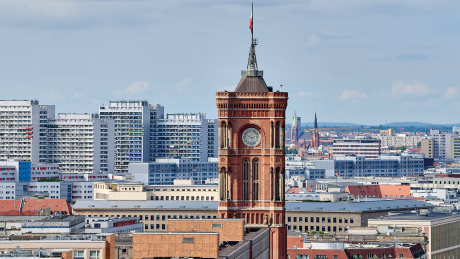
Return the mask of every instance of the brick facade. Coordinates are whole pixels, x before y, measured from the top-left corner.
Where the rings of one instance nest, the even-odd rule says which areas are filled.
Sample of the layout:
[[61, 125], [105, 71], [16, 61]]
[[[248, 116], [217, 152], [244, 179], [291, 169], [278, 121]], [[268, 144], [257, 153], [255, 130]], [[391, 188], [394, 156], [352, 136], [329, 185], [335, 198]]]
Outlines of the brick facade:
[[[286, 258], [287, 232], [285, 221], [284, 181], [285, 177], [285, 111], [287, 106], [288, 94], [284, 92], [257, 91], [253, 93], [254, 84], [259, 84], [257, 89], [263, 89], [264, 83], [262, 76], [243, 76], [235, 92], [220, 92], [216, 93], [219, 123], [219, 183], [220, 189], [218, 214], [220, 218], [244, 218], [248, 226], [257, 226], [264, 225], [270, 227], [270, 258]], [[259, 133], [260, 141], [254, 145], [246, 145], [243, 141], [243, 131], [254, 128]]]
[[[133, 259], [151, 258], [160, 257], [184, 257], [188, 258], [190, 257], [219, 258], [219, 233], [185, 233], [181, 232], [177, 233], [164, 233], [158, 232], [156, 233], [137, 233], [133, 235]], [[184, 238], [188, 239], [187, 242]]]
[[224, 220], [220, 219], [212, 220], [200, 220], [202, 219], [194, 220], [189, 219], [187, 220], [169, 220], [168, 230], [173, 232], [177, 231], [190, 232], [194, 232], [198, 231], [203, 232], [219, 232], [219, 242], [232, 241], [244, 241], [244, 223], [245, 223], [243, 219], [239, 220]]

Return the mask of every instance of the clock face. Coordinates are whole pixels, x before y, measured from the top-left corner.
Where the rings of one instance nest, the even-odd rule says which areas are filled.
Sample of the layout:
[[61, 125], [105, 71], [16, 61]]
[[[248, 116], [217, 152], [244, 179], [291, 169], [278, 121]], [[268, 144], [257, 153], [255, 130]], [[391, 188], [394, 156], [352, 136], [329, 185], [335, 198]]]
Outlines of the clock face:
[[242, 139], [244, 144], [250, 147], [252, 147], [257, 146], [260, 142], [261, 137], [259, 131], [253, 128], [248, 128], [243, 132]]

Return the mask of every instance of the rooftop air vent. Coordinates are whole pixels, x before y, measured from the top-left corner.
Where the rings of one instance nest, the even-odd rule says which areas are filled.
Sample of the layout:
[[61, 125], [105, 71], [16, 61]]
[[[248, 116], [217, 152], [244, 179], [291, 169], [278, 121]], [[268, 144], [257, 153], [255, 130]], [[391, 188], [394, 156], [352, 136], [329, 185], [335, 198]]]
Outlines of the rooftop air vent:
[[140, 208], [140, 206], [139, 205], [135, 205], [134, 208]]
[[300, 207], [294, 207], [294, 209], [300, 209]]
[[156, 206], [156, 208], [162, 208], [164, 206]]
[[117, 207], [117, 205], [111, 205], [111, 207]]
[[207, 206], [202, 206], [202, 208], [206, 209], [207, 208], [209, 207]]
[[90, 205], [87, 207], [95, 207], [95, 205]]
[[319, 210], [322, 210], [322, 207], [318, 207], [315, 209]]
[[186, 207], [184, 206], [179, 206], [179, 208], [183, 209], [184, 208]]

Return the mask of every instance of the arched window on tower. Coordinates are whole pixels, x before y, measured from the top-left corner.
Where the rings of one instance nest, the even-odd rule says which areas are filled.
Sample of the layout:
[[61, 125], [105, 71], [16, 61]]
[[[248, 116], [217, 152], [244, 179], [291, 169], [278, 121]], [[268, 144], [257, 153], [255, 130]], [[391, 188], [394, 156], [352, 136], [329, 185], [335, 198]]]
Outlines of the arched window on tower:
[[253, 159], [253, 200], [259, 200], [259, 171], [260, 165], [259, 160], [260, 159], [257, 158]]
[[249, 158], [248, 160], [247, 158], [243, 160], [243, 200], [249, 200], [249, 162]]

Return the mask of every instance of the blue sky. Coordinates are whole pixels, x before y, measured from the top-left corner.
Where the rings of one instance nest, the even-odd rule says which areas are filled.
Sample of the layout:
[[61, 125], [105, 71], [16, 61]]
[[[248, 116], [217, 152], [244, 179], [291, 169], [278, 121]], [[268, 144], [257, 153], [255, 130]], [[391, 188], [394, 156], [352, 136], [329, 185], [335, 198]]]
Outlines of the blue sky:
[[[41, 104], [56, 104], [56, 112], [97, 112], [99, 106], [118, 99], [144, 100], [164, 105], [167, 112], [205, 112], [209, 118], [216, 118], [215, 92], [233, 88], [239, 82], [241, 69], [245, 69], [250, 45], [249, 21], [251, 1], [211, 1], [207, 0], [179, 1], [39, 0], [0, 0], [0, 99], [39, 99]], [[289, 92], [288, 116], [290, 121], [295, 109], [304, 122], [313, 121], [316, 106], [319, 122], [347, 122], [373, 125], [387, 122], [414, 121], [433, 123], [458, 123], [457, 115], [460, 107], [456, 102], [460, 96], [460, 36], [458, 26], [460, 22], [460, 1], [388, 0], [345, 0], [277, 1], [254, 1], [254, 36], [260, 40], [256, 50], [259, 68], [263, 70], [267, 84]]]

